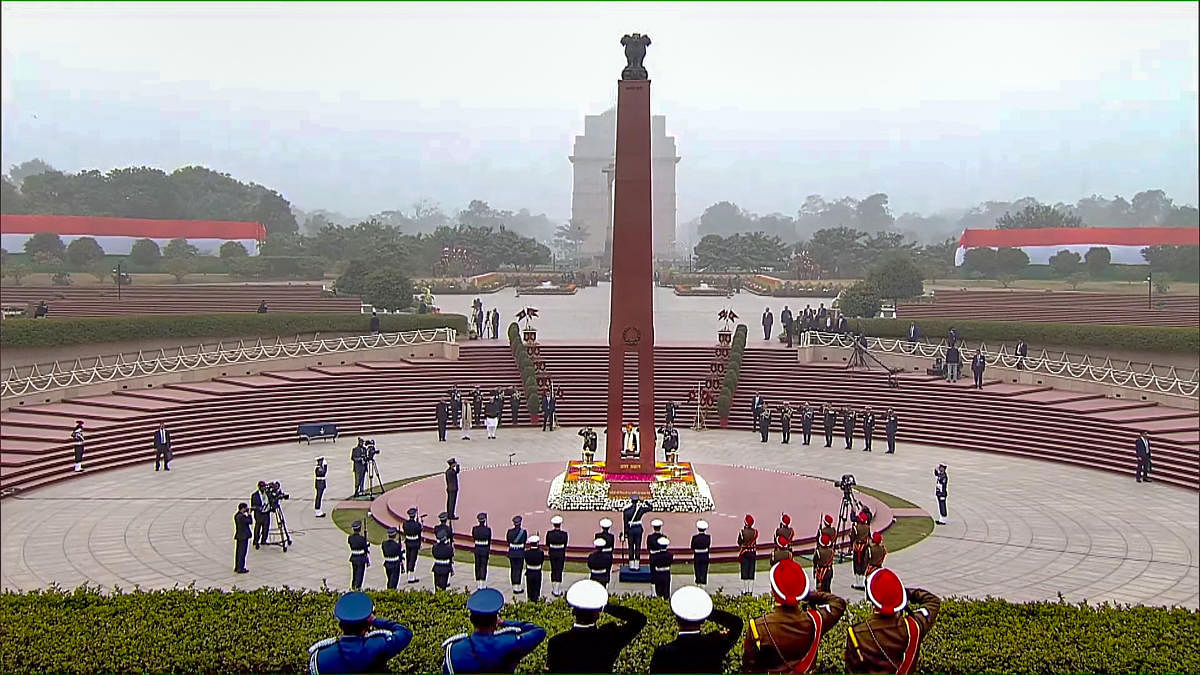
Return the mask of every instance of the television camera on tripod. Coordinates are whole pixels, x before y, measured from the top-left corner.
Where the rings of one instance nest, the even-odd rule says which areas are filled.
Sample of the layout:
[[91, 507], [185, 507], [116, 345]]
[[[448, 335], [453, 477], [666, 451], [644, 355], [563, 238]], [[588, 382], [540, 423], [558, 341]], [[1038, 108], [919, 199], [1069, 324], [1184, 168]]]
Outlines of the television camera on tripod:
[[[287, 525], [281, 502], [290, 499], [290, 495], [282, 491], [280, 481], [272, 482], [266, 482], [263, 491], [266, 497], [268, 507], [272, 515], [275, 525], [274, 531], [263, 545], [279, 545], [285, 553], [292, 541]], [[278, 539], [272, 541], [273, 537]]]
[[837, 553], [839, 562], [843, 562], [849, 557], [852, 541], [849, 527], [858, 513], [864, 511], [871, 512], [855, 497], [854, 490], [856, 480], [853, 474], [843, 474], [838, 481], [834, 481], [834, 485], [842, 490], [842, 498], [836, 528], [837, 534], [834, 546]]

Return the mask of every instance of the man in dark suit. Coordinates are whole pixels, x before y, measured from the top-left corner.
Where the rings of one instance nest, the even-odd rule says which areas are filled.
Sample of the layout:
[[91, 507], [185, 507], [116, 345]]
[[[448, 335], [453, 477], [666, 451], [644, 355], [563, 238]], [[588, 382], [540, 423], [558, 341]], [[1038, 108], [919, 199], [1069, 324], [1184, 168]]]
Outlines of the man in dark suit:
[[170, 433], [165, 427], [165, 423], [160, 423], [154, 437], [155, 457], [155, 470], [158, 471], [160, 466], [160, 461], [165, 470], [169, 471], [169, 463], [172, 457], [172, 446]]
[[1137, 482], [1151, 482], [1149, 475], [1151, 468], [1151, 450], [1147, 432], [1143, 430], [1140, 433], [1138, 438], [1135, 443], [1135, 449], [1137, 460], [1136, 474]]
[[446, 437], [448, 424], [450, 417], [449, 404], [445, 396], [438, 401], [436, 408], [436, 414], [438, 434], [440, 442], [446, 442]]
[[920, 330], [915, 323], [910, 323], [906, 336], [907, 342], [914, 343], [918, 341], [921, 335]]
[[1017, 357], [1016, 369], [1023, 370], [1025, 367], [1025, 362], [1028, 352], [1028, 345], [1023, 339], [1019, 339], [1015, 348], [1014, 352]]
[[[680, 632], [675, 640], [656, 647], [649, 666], [649, 673], [723, 673], [723, 659], [740, 639], [744, 623], [740, 617], [719, 609], [715, 609], [708, 593], [696, 586], [686, 586], [676, 591], [671, 598], [671, 608], [676, 617]], [[709, 632], [701, 632], [703, 625], [708, 619], [721, 626], [720, 630]]]
[[983, 386], [983, 375], [986, 368], [986, 359], [978, 348], [976, 352], [972, 357], [971, 366], [974, 378], [974, 387], [981, 390]]
[[235, 573], [248, 573], [245, 563], [249, 542], [252, 536], [251, 527], [252, 518], [249, 512], [249, 506], [243, 502], [238, 505], [238, 510], [234, 517], [235, 531]]
[[793, 347], [793, 315], [786, 304], [779, 318], [784, 329], [786, 340], [786, 347]]
[[257, 490], [252, 495], [250, 504], [253, 511], [254, 530], [253, 535], [253, 544], [257, 550], [262, 544], [266, 544], [270, 530], [271, 516], [271, 508], [266, 493], [266, 481], [259, 481]]
[[771, 338], [771, 333], [774, 321], [774, 318], [768, 306], [763, 313], [761, 322], [764, 332], [764, 340], [768, 342]]
[[843, 410], [843, 428], [845, 444], [845, 449], [849, 450], [852, 449], [853, 436], [856, 423], [856, 413], [852, 407], [846, 406]]
[[946, 353], [946, 363], [947, 381], [952, 382], [956, 382], [961, 373], [962, 360], [960, 351], [958, 347], [952, 345], [947, 348]]
[[511, 415], [511, 423], [514, 427], [518, 426], [519, 420], [518, 415], [520, 403], [520, 399], [517, 394], [515, 388], [509, 386], [504, 393], [509, 406]]
[[[612, 672], [614, 664], [620, 653], [647, 624], [646, 616], [635, 609], [622, 607], [610, 602], [607, 590], [600, 583], [587, 579], [574, 582], [567, 592], [566, 600], [574, 615], [573, 628], [549, 639], [547, 654], [547, 670], [552, 673], [565, 673]], [[609, 614], [618, 621], [598, 625], [601, 614]]]
[[892, 408], [888, 408], [885, 423], [885, 430], [888, 449], [885, 454], [895, 454], [895, 447], [896, 435], [898, 428], [898, 417]]
[[372, 310], [372, 313], [369, 324], [369, 329], [370, 333], [377, 334], [381, 332], [381, 322], [376, 310]]
[[753, 418], [753, 424], [752, 431], [756, 433], [760, 432], [759, 419], [765, 406], [765, 401], [761, 395], [756, 391], [751, 403], [751, 410]]

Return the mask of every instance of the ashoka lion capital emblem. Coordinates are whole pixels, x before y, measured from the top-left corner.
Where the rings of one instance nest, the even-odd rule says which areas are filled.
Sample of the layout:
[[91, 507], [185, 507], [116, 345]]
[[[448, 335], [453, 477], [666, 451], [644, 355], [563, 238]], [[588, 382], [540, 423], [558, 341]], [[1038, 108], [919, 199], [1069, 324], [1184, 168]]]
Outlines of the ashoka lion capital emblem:
[[625, 55], [627, 59], [627, 66], [622, 70], [621, 80], [648, 80], [648, 74], [643, 65], [646, 49], [651, 43], [649, 36], [636, 33], [622, 37], [621, 42], [625, 49]]

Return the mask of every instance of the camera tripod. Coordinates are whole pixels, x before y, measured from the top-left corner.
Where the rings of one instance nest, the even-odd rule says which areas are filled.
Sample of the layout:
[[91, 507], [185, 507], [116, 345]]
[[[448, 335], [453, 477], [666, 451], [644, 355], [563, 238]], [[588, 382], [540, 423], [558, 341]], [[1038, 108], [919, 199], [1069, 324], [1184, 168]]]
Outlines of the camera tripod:
[[383, 485], [376, 458], [372, 457], [366, 460], [367, 470], [365, 491], [361, 494], [367, 496], [383, 495], [384, 491]]
[[851, 532], [845, 527], [852, 523], [854, 518], [861, 510], [861, 504], [854, 498], [851, 486], [847, 485], [843, 488], [843, 496], [837, 522], [837, 536], [834, 547], [837, 552], [838, 562], [843, 562], [849, 557], [852, 543]]
[[[292, 540], [281, 505], [277, 502], [271, 506], [272, 516], [275, 522], [274, 532], [269, 533], [269, 540], [264, 542], [263, 545], [281, 546], [283, 552], [288, 551], [288, 546], [292, 544]], [[270, 540], [278, 537], [277, 541]]]

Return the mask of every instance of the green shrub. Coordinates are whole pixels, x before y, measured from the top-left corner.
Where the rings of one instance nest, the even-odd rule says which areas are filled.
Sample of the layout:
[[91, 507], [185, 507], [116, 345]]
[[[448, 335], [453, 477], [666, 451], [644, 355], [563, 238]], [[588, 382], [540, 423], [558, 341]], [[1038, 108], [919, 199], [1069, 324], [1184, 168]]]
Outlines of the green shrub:
[[1040, 345], [1051, 345], [1062, 348], [1084, 347], [1147, 352], [1195, 353], [1200, 350], [1200, 332], [1193, 328], [1028, 322], [966, 321], [952, 319], [864, 319], [861, 324], [868, 335], [879, 337], [905, 337], [909, 322], [915, 322], [927, 338], [936, 339], [945, 336], [951, 326], [956, 327], [961, 338], [973, 342], [986, 342], [995, 349], [1001, 343], [1014, 343], [1023, 338], [1030, 346], [1031, 352]]
[[[271, 312], [267, 314], [250, 313], [104, 317], [100, 318], [66, 318], [46, 320], [20, 319], [6, 319], [0, 335], [0, 347], [39, 347], [92, 344], [136, 340], [179, 338], [230, 338], [252, 336], [288, 336], [320, 332], [367, 332], [368, 316], [361, 314]], [[465, 337], [467, 329], [466, 317], [456, 314], [381, 314], [381, 331], [391, 332], [450, 327]]]
[[509, 342], [521, 374], [526, 402], [531, 415], [540, 414], [541, 410], [540, 393], [537, 384], [535, 365], [523, 343], [521, 330], [516, 322], [511, 322], [507, 332]]
[[732, 339], [730, 355], [721, 389], [717, 399], [717, 406], [719, 418], [722, 422], [727, 422], [732, 402], [732, 398], [737, 385], [747, 340], [748, 330], [746, 324], [739, 324], [735, 329]]
[[[229, 592], [187, 589], [101, 593], [94, 589], [0, 594], [0, 668], [6, 672], [141, 673], [145, 672], [250, 673], [307, 673], [307, 648], [316, 641], [339, 634], [332, 612], [337, 592], [276, 589]], [[1135, 673], [1200, 672], [1200, 613], [1186, 609], [1073, 605], [1062, 603], [1015, 604], [1000, 600], [975, 601], [948, 599], [922, 648], [918, 673], [1035, 673], [1080, 672]], [[401, 622], [415, 632], [411, 645], [387, 665], [395, 672], [441, 672], [442, 639], [469, 629], [463, 592], [372, 591], [378, 616]], [[614, 672], [646, 672], [654, 647], [675, 638], [676, 629], [668, 605], [660, 599], [639, 595], [613, 598], [648, 615], [648, 625], [619, 657]], [[572, 615], [562, 599], [545, 602], [507, 605], [501, 618], [535, 622], [553, 635], [571, 628]], [[846, 632], [841, 623], [822, 640], [816, 672], [842, 672]], [[768, 610], [769, 598], [714, 596], [714, 605], [748, 619]], [[544, 672], [546, 643], [521, 661], [517, 672]], [[742, 647], [740, 641], [725, 662], [725, 672], [740, 672]], [[851, 606], [843, 624], [869, 616], [863, 603]]]

